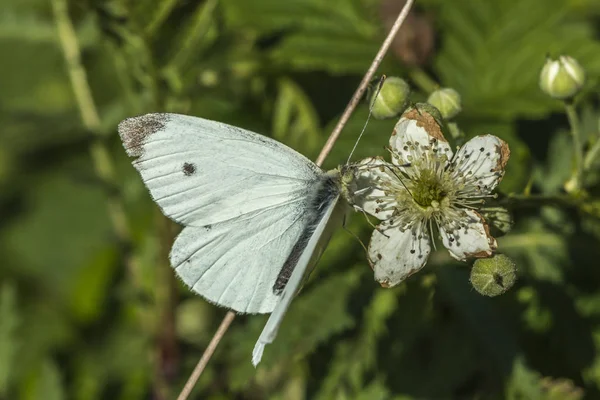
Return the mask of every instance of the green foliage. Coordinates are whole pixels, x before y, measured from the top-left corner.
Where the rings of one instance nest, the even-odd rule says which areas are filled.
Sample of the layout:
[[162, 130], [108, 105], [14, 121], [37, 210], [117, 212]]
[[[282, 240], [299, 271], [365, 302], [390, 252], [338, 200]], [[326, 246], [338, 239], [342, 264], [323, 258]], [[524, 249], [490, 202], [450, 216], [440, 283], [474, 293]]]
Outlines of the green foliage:
[[[73, 23], [82, 65], [65, 53], [54, 12], [62, 0], [3, 0], [0, 4], [0, 121], [0, 255], [0, 399], [175, 399], [225, 313], [190, 292], [174, 278], [166, 257], [178, 227], [162, 218], [120, 145], [115, 126], [125, 117], [152, 111], [180, 112], [222, 121], [271, 136], [315, 159], [384, 38], [382, 0], [213, 0], [180, 2], [173, 0], [68, 0], [68, 18]], [[375, 399], [396, 400], [443, 398], [574, 400], [600, 397], [600, 271], [598, 267], [600, 232], [600, 155], [599, 112], [600, 45], [595, 24], [600, 13], [597, 1], [531, 0], [417, 0], [419, 12], [436, 32], [436, 45], [425, 65], [407, 67], [389, 54], [377, 74], [402, 76], [412, 87], [411, 102], [425, 101], [433, 85], [453, 88], [461, 95], [463, 111], [453, 120], [467, 138], [489, 132], [508, 142], [512, 153], [496, 204], [510, 209], [516, 226], [498, 241], [500, 251], [516, 261], [518, 279], [514, 289], [494, 299], [483, 298], [470, 287], [468, 265], [454, 263], [442, 248], [433, 254], [426, 268], [394, 289], [376, 286], [362, 247], [354, 236], [340, 229], [287, 315], [275, 342], [269, 346], [257, 370], [250, 363], [251, 351], [267, 317], [237, 316], [192, 394], [192, 399]], [[562, 103], [546, 97], [538, 87], [538, 75], [547, 55], [571, 54], [587, 71], [587, 83], [576, 103], [587, 164], [581, 192], [567, 193], [563, 189], [575, 170], [572, 139]], [[345, 162], [368, 117], [368, 104], [364, 100], [350, 119], [324, 166], [331, 169]], [[396, 120], [371, 120], [351, 160], [378, 155], [389, 157], [385, 149]], [[361, 214], [353, 214], [346, 227], [366, 244], [373, 229]], [[415, 47], [423, 35], [411, 19], [404, 34]], [[92, 160], [90, 149], [105, 148], [106, 154]], [[96, 111], [98, 125], [81, 119]], [[81, 93], [89, 89], [92, 104], [82, 102]]]
[[17, 351], [21, 344], [17, 335], [17, 329], [19, 325], [19, 320], [16, 305], [16, 288], [11, 284], [7, 282], [0, 289], [0, 320], [3, 322], [0, 326], [0, 396], [4, 397], [7, 396], [9, 385], [11, 381], [12, 365], [15, 364]]
[[600, 72], [600, 61], [597, 56], [600, 47], [591, 25], [567, 18], [575, 4], [559, 0], [504, 0], [492, 2], [472, 2], [465, 0], [451, 2], [428, 0], [436, 6], [440, 26], [444, 27], [443, 45], [435, 63], [436, 68], [444, 85], [452, 87], [461, 92], [464, 111], [482, 117], [493, 117], [507, 119], [523, 116], [531, 118], [546, 115], [561, 104], [545, 96], [538, 88], [538, 76], [547, 54], [569, 54], [579, 60], [585, 67], [589, 75], [597, 77]]
[[267, 55], [275, 63], [301, 71], [324, 70], [337, 74], [346, 73], [362, 73], [368, 66], [373, 56], [373, 42], [379, 38], [379, 28], [374, 22], [365, 6], [356, 0], [340, 2], [324, 2], [317, 0], [294, 0], [283, 3], [275, 0], [259, 0], [254, 2], [232, 1], [224, 1], [224, 13], [226, 20], [235, 29], [247, 30], [258, 35], [268, 35], [289, 31]]

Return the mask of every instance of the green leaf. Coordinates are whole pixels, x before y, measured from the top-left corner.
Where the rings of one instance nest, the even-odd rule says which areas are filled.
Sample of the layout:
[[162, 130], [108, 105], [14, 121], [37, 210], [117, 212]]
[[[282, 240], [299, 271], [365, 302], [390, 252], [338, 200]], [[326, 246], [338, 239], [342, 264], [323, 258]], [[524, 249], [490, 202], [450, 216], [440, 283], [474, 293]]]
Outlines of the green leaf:
[[538, 77], [547, 53], [555, 55], [568, 54], [578, 60], [583, 65], [592, 81], [600, 75], [600, 61], [597, 56], [600, 51], [600, 43], [594, 36], [593, 28], [589, 23], [578, 21], [576, 27], [570, 20], [570, 3], [562, 0], [503, 0], [491, 2], [472, 2], [468, 0], [460, 0], [451, 2], [437, 1], [439, 22], [445, 34], [441, 50], [435, 61], [436, 70], [445, 86], [453, 87], [461, 93], [464, 113], [473, 116], [512, 118], [516, 116], [539, 117], [559, 108], [562, 104], [545, 96], [538, 88]]
[[[10, 251], [7, 255], [7, 266], [21, 275], [33, 276], [39, 282], [52, 289], [55, 293], [66, 294], [69, 286], [75, 283], [76, 273], [85, 267], [98, 249], [104, 248], [111, 232], [106, 210], [105, 192], [98, 187], [92, 187], [75, 182], [77, 174], [87, 171], [92, 174], [84, 158], [66, 164], [62, 171], [47, 171], [39, 176], [38, 181], [30, 181], [27, 196], [31, 212], [19, 216], [11, 226], [3, 231], [3, 238], [9, 245]], [[31, 251], [31, 243], [36, 243], [36, 251]], [[70, 229], [59, 229], [67, 225]], [[60, 248], [70, 251], [56, 251]]]
[[0, 383], [0, 397], [4, 398], [8, 398], [8, 394], [12, 384], [12, 372], [13, 366], [16, 361], [17, 352], [22, 344], [18, 335], [18, 331], [20, 324], [17, 307], [17, 295], [16, 288], [13, 283], [5, 282], [0, 287]]
[[185, 67], [187, 63], [202, 53], [205, 48], [209, 46], [216, 40], [218, 33], [215, 26], [216, 22], [213, 14], [217, 5], [217, 0], [208, 0], [198, 6], [189, 23], [181, 32], [180, 39], [176, 42], [181, 43], [178, 47], [167, 67], [169, 69], [179, 70]]
[[40, 399], [51, 400], [62, 400], [67, 398], [65, 392], [62, 381], [62, 377], [59, 369], [56, 363], [50, 359], [45, 359], [30, 375], [26, 381], [24, 381], [20, 391], [22, 400], [36, 400]]
[[310, 32], [288, 35], [272, 52], [271, 57], [274, 62], [286, 68], [291, 68], [301, 71], [324, 70], [334, 74], [345, 74], [354, 73], [358, 74], [367, 69], [377, 50], [376, 43], [374, 39], [344, 34], [328, 34], [324, 36], [323, 32]]
[[512, 373], [506, 387], [506, 398], [510, 400], [523, 400], [527, 399], [534, 400], [543, 400], [542, 393], [539, 383], [540, 375], [526, 366], [523, 360], [519, 358], [514, 362]]
[[545, 193], [552, 193], [562, 189], [563, 185], [570, 177], [573, 166], [573, 149], [571, 140], [568, 132], [562, 129], [555, 133], [550, 141], [548, 153], [548, 162], [546, 166], [539, 166], [535, 174], [535, 181]]
[[292, 27], [323, 32], [338, 32], [371, 34], [377, 30], [365, 21], [365, 10], [360, 1], [352, 0], [347, 1], [325, 2], [317, 0], [292, 0], [282, 3], [275, 0], [256, 0], [251, 3], [241, 0], [229, 0], [222, 3], [226, 21], [236, 28], [250, 28], [262, 34], [266, 34], [287, 29]]
[[390, 315], [397, 309], [398, 303], [397, 299], [399, 290], [377, 290], [369, 305], [365, 308], [359, 335], [353, 340], [347, 340], [337, 345], [334, 357], [330, 364], [329, 371], [323, 382], [317, 398], [324, 399], [338, 398], [342, 394], [349, 398], [359, 398], [368, 394], [374, 395], [371, 390], [381, 391], [380, 395], [388, 393], [380, 387], [381, 383], [372, 383], [369, 389], [365, 389], [365, 393], [360, 391], [367, 380], [366, 374], [376, 366], [377, 348], [378, 342], [387, 331], [385, 324]]
[[236, 0], [223, 3], [225, 17], [231, 27], [246, 29], [260, 35], [268, 35], [278, 32], [285, 32], [270, 53], [271, 59], [279, 65], [300, 70], [324, 70], [335, 74], [350, 73], [362, 73], [368, 66], [377, 50], [380, 29], [368, 18], [370, 14], [359, 1], [325, 2], [314, 0], [293, 0], [282, 3], [276, 0], [261, 0], [250, 2]]
[[538, 280], [543, 280], [556, 283], [562, 282], [564, 278], [564, 269], [567, 264], [567, 249], [565, 240], [561, 235], [548, 230], [544, 228], [543, 223], [539, 220], [531, 220], [526, 224], [527, 228], [515, 229], [508, 235], [498, 239], [499, 249], [516, 260], [517, 268]]
[[71, 292], [68, 296], [67, 304], [70, 306], [72, 315], [83, 324], [96, 320], [104, 309], [107, 295], [107, 290], [112, 281], [114, 271], [117, 264], [118, 254], [113, 245], [101, 250], [91, 257], [89, 264], [78, 271], [71, 288]]
[[348, 398], [359, 400], [387, 400], [391, 398], [389, 390], [385, 386], [384, 382], [380, 381], [376, 381], [367, 385], [363, 388], [354, 396]]
[[[303, 289], [299, 295], [292, 304], [277, 335], [277, 339], [266, 348], [262, 361], [257, 370], [268, 368], [277, 369], [301, 359], [316, 350], [317, 346], [325, 342], [334, 336], [354, 326], [354, 319], [346, 310], [350, 295], [356, 285], [361, 274], [361, 270], [357, 268], [352, 268], [344, 272], [335, 274]], [[255, 316], [249, 322], [246, 328], [232, 333], [228, 341], [229, 345], [233, 347], [230, 354], [231, 364], [236, 366], [231, 370], [231, 387], [238, 390], [244, 387], [248, 381], [256, 372], [250, 361], [253, 347], [263, 328], [267, 318]]]
[[289, 79], [283, 78], [278, 81], [279, 92], [274, 106], [272, 136], [277, 140], [285, 143], [289, 146], [295, 149], [302, 149], [304, 153], [312, 153], [316, 152], [319, 145], [321, 135], [317, 113], [310, 101], [299, 86]]
[[501, 315], [494, 311], [494, 304], [493, 300], [481, 296], [471, 289], [465, 269], [451, 268], [438, 268], [437, 274], [441, 290], [445, 298], [449, 300], [460, 317], [464, 319], [464, 323], [473, 333], [473, 339], [478, 342], [483, 352], [482, 356], [494, 368], [494, 372], [503, 376], [508, 375], [515, 355], [519, 349], [515, 333], [508, 328]]
[[[376, 156], [382, 156], [389, 160], [389, 154], [385, 149], [389, 144], [390, 137], [397, 120], [378, 120], [371, 118], [366, 126], [364, 135], [358, 144], [352, 158], [353, 161], [357, 161], [367, 157]], [[357, 108], [344, 128], [332, 151], [324, 164], [326, 168], [333, 168], [346, 162], [349, 156], [351, 151], [367, 121], [369, 110], [366, 102]], [[337, 118], [329, 122], [325, 129], [325, 132], [331, 132], [337, 122]]]
[[515, 361], [512, 373], [506, 387], [506, 400], [579, 400], [583, 398], [584, 394], [583, 390], [574, 385], [573, 382], [567, 379], [542, 378], [540, 374], [536, 372], [526, 365], [523, 359], [520, 358]]

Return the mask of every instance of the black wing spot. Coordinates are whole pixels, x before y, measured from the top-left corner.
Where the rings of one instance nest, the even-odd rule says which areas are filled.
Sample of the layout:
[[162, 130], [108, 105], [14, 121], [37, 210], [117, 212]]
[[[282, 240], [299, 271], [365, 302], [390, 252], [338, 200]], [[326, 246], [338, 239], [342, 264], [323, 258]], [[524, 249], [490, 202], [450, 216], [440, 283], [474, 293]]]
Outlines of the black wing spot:
[[183, 164], [182, 170], [185, 176], [190, 176], [196, 173], [196, 168], [195, 164], [186, 162], [186, 163]]

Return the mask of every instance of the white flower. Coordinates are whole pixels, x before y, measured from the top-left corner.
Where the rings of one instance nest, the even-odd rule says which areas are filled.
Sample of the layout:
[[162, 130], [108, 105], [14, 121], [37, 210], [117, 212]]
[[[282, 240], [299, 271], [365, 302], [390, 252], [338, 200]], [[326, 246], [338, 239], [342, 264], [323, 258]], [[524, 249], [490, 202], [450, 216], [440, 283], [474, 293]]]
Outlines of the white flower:
[[368, 256], [375, 273], [375, 279], [383, 286], [395, 286], [424, 266], [430, 253], [434, 224], [438, 227], [442, 242], [456, 260], [464, 260], [470, 257], [486, 257], [491, 255], [496, 247], [496, 241], [490, 234], [486, 222], [476, 209], [491, 193], [503, 176], [510, 153], [507, 143], [494, 136], [486, 135], [473, 138], [454, 154], [434, 117], [425, 111], [413, 108], [404, 113], [393, 131], [390, 141], [392, 164], [380, 158], [365, 159], [360, 163], [358, 185], [366, 188], [355, 193], [357, 207], [382, 220], [373, 234], [369, 245]]

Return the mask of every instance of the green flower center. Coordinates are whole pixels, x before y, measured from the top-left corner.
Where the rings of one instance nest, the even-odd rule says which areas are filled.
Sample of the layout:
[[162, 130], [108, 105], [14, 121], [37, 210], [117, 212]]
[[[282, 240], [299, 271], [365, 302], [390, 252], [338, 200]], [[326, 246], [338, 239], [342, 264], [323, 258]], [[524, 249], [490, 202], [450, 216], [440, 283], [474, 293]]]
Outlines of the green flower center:
[[448, 191], [433, 170], [423, 170], [418, 178], [413, 181], [413, 185], [411, 189], [411, 193], [414, 200], [418, 205], [425, 208], [432, 207], [437, 208], [442, 201], [447, 197]]

